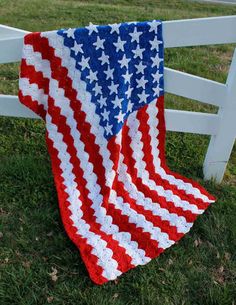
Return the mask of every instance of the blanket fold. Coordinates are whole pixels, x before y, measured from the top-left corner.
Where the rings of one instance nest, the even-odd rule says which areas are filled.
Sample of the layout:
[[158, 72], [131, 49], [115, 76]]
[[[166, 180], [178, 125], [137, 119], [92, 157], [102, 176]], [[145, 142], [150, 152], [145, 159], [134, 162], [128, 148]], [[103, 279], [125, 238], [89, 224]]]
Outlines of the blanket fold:
[[215, 198], [197, 183], [171, 171], [166, 165], [165, 156], [164, 88], [163, 71], [164, 63], [163, 52], [162, 23], [158, 20], [147, 22], [134, 22], [101, 26], [91, 24], [87, 27], [29, 34], [25, 36], [21, 66], [19, 85], [19, 100], [46, 121], [46, 141], [51, 160], [62, 220], [67, 234], [78, 248], [92, 280], [98, 285], [114, 279], [135, 266], [146, 264], [176, 242], [189, 231], [198, 215], [202, 214]]

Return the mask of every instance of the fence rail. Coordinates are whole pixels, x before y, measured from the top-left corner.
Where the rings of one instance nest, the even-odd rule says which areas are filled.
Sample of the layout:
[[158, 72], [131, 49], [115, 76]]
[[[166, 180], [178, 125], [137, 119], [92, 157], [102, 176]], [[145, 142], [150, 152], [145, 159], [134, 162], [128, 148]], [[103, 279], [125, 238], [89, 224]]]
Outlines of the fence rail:
[[[221, 182], [233, 147], [236, 135], [236, 50], [235, 50], [227, 80], [225, 84], [168, 68], [164, 68], [165, 91], [177, 95], [219, 107], [218, 113], [214, 114], [166, 109], [165, 114], [167, 130], [211, 135], [211, 139], [209, 145], [203, 166], [204, 177], [206, 180], [213, 179], [217, 182]], [[215, 44], [236, 43], [236, 16], [226, 16], [224, 17], [202, 18], [197, 19], [177, 20], [163, 22], [163, 33], [165, 48], [206, 45]], [[0, 25], [0, 63], [18, 62], [21, 58], [21, 52], [23, 44], [23, 36], [29, 32], [18, 29], [2, 25]], [[6, 95], [0, 95], [0, 116], [6, 116], [32, 118], [38, 118], [34, 113], [20, 103], [16, 96]]]

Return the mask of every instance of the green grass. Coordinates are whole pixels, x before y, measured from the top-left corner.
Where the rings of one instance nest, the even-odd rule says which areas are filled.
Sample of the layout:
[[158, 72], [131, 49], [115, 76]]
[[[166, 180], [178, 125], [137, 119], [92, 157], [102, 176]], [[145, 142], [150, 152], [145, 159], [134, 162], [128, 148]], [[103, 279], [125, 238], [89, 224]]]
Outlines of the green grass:
[[[208, 190], [218, 197], [218, 201], [207, 210], [205, 214], [198, 219], [190, 233], [159, 257], [144, 267], [138, 267], [122, 276], [118, 281], [109, 283], [103, 286], [96, 286], [90, 281], [78, 251], [65, 234], [59, 215], [57, 199], [44, 139], [45, 129], [43, 123], [35, 120], [4, 118], [0, 118], [0, 246], [0, 304], [7, 305], [53, 304], [122, 305], [138, 304], [151, 305], [209, 305], [235, 305], [235, 279], [236, 271], [235, 256], [236, 224], [235, 220], [236, 206], [236, 148], [232, 153], [222, 185], [202, 181], [202, 165], [209, 140], [208, 136], [172, 133], [167, 133], [167, 152], [168, 162], [171, 168], [202, 183]], [[147, 20], [160, 18], [164, 20], [236, 14], [236, 6], [226, 6], [185, 1], [125, 0], [111, 1], [75, 1], [57, 0], [47, 1], [23, 0], [19, 1], [7, 0], [0, 0], [0, 23], [32, 31], [39, 31], [87, 25], [90, 21], [97, 25], [132, 20]], [[231, 45], [174, 49], [165, 51], [166, 66], [216, 80], [225, 83], [231, 58], [235, 46]], [[0, 93], [9, 94], [17, 94], [18, 64], [0, 65]], [[215, 112], [216, 108], [171, 95], [166, 95], [166, 107], [198, 111]], [[51, 278], [52, 268], [56, 268], [58, 278], [55, 283]]]

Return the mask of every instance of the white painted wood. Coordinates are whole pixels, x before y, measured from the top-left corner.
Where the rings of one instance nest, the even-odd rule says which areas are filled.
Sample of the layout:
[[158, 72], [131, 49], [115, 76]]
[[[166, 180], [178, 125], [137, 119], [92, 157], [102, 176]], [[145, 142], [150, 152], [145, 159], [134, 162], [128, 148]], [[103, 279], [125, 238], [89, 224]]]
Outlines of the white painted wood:
[[[168, 21], [163, 21], [163, 36], [165, 44], [165, 48], [180, 47], [189, 46], [204, 45], [217, 44], [232, 43], [236, 43], [236, 16], [225, 16], [223, 17], [216, 17], [180, 20]], [[5, 36], [1, 38], [0, 34], [0, 40], [2, 40], [2, 44], [0, 45], [0, 63], [4, 63], [15, 61], [19, 61], [20, 59], [19, 51], [18, 50], [22, 48], [22, 39], [24, 38], [19, 37], [18, 39], [10, 40], [6, 39]], [[5, 45], [4, 53], [7, 49], [8, 53], [6, 57], [4, 54], [4, 60], [5, 61], [1, 60], [1, 56], [3, 53], [1, 50], [1, 45], [6, 44]]]
[[200, 0], [198, 1], [204, 2], [208, 2], [216, 4], [231, 5], [236, 5], [236, 4], [235, 0], [230, 1], [222, 0]]
[[204, 176], [206, 180], [213, 178], [216, 182], [220, 183], [222, 181], [223, 177], [234, 143], [236, 136], [236, 48], [235, 50], [233, 58], [227, 80], [227, 93], [224, 101], [224, 105], [220, 108], [218, 113], [219, 119], [218, 131], [216, 135], [212, 136], [210, 142], [203, 166]]
[[1, 95], [0, 93], [0, 116], [18, 117], [25, 118], [41, 118], [38, 116], [28, 108], [19, 102], [18, 97], [13, 95]]
[[[218, 125], [218, 116], [214, 114], [210, 114], [197, 112], [183, 111], [167, 109], [165, 111], [166, 128], [170, 131], [184, 132], [213, 135], [217, 133]], [[36, 114], [20, 103], [17, 96], [5, 95], [0, 95], [0, 116], [18, 117], [27, 118], [32, 118], [41, 119]]]
[[221, 83], [210, 80], [200, 77], [168, 68], [164, 68], [164, 75], [165, 91], [170, 93], [191, 99], [217, 106], [222, 106], [223, 104], [226, 92], [226, 85]]
[[[217, 82], [172, 69], [166, 67], [164, 70], [165, 91], [174, 94], [217, 106], [221, 106], [224, 99], [226, 87], [225, 85]], [[14, 62], [21, 58], [21, 53], [23, 42], [20, 38], [12, 38], [8, 40], [8, 44], [5, 43], [5, 40], [0, 41], [0, 63], [9, 62]], [[13, 52], [9, 51], [15, 48], [14, 47], [16, 40], [21, 42], [21, 47], [19, 42], [18, 48]]]
[[217, 133], [219, 121], [219, 117], [215, 114], [203, 113], [199, 112], [181, 111], [179, 110], [165, 109], [165, 114], [166, 126], [167, 130], [171, 131], [184, 132], [199, 134], [212, 135], [218, 134]]
[[206, 45], [215, 44], [236, 43], [236, 16], [225, 16], [223, 17], [217, 17], [203, 18], [193, 19], [179, 20], [169, 21], [163, 22], [163, 35], [165, 44], [165, 48], [192, 46]]
[[18, 61], [21, 59], [23, 43], [23, 38], [21, 37], [14, 37], [7, 39], [1, 39], [1, 35], [0, 38], [0, 64], [5, 63], [17, 62]]
[[0, 64], [5, 63], [16, 62], [21, 60], [22, 49], [23, 45], [23, 39], [25, 35], [30, 32], [19, 29], [3, 25], [0, 24]]
[[6, 38], [17, 37], [24, 37], [25, 34], [29, 32], [16, 28], [12, 27], [11, 27], [4, 25], [0, 25], [0, 37], [2, 40], [5, 36]]

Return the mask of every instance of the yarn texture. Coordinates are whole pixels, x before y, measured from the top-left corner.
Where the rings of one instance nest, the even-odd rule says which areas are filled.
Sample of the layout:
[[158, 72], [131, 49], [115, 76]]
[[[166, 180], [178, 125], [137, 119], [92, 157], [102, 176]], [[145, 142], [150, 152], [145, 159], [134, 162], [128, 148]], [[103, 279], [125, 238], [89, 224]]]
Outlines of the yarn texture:
[[199, 184], [172, 171], [167, 167], [165, 157], [164, 82], [163, 76], [164, 60], [164, 46], [161, 21], [155, 20], [144, 22], [133, 22], [100, 26], [90, 24], [88, 27], [27, 34], [24, 39], [19, 85], [19, 100], [43, 119], [46, 125], [46, 142], [50, 156], [61, 216], [64, 227], [69, 237], [78, 248], [91, 278], [96, 284], [102, 284], [110, 280], [114, 280], [123, 273], [139, 265], [144, 265], [181, 239], [189, 231], [197, 217], [216, 199]]

